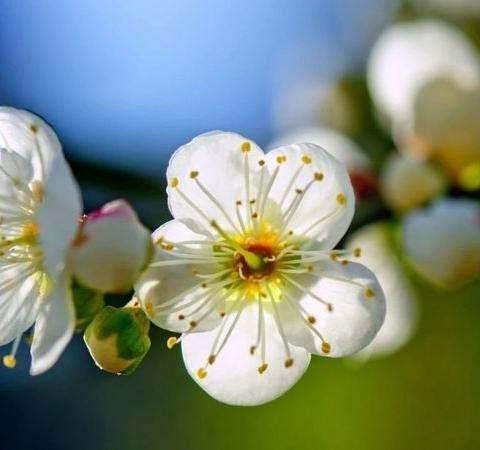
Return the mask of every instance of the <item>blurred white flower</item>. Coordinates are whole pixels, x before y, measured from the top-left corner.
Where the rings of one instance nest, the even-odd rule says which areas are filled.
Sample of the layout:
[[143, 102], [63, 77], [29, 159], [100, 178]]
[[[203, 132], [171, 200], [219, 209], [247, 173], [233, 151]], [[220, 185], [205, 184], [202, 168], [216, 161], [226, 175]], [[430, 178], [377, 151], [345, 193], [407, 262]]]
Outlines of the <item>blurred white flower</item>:
[[328, 150], [328, 152], [344, 165], [348, 172], [357, 197], [361, 199], [372, 195], [377, 192], [377, 180], [370, 161], [364, 151], [354, 142], [350, 138], [335, 130], [327, 127], [312, 126], [294, 130], [275, 139], [267, 146], [270, 149], [297, 143], [312, 143]]
[[415, 152], [416, 148], [415, 144], [420, 147], [422, 153], [439, 163], [449, 173], [453, 180], [464, 188], [473, 190], [480, 187], [480, 176], [469, 176], [469, 171], [476, 165], [480, 165], [480, 84], [474, 88], [469, 89], [460, 87], [453, 83], [445, 80], [436, 80], [424, 86], [419, 92], [415, 101], [414, 118], [414, 140], [410, 150]]
[[380, 190], [385, 203], [392, 209], [397, 212], [404, 212], [422, 205], [443, 193], [446, 188], [446, 181], [441, 173], [426, 162], [412, 156], [400, 154], [395, 151], [387, 160], [382, 169], [380, 176]]
[[140, 222], [135, 212], [128, 203], [122, 200], [117, 200], [107, 204], [85, 217], [71, 250], [70, 259], [73, 274], [80, 284], [95, 291], [108, 292], [125, 292], [132, 288], [134, 283], [148, 263], [153, 255], [153, 246], [149, 232]]
[[480, 207], [476, 201], [464, 199], [445, 199], [438, 201], [428, 208], [412, 212], [405, 218], [402, 233], [403, 248], [417, 272], [434, 283], [444, 287], [455, 287], [473, 279], [480, 274]]
[[373, 342], [355, 356], [360, 358], [380, 357], [392, 354], [406, 344], [413, 334], [417, 323], [417, 301], [412, 287], [398, 259], [393, 250], [393, 245], [391, 233], [387, 223], [375, 223], [364, 227], [354, 233], [347, 241], [347, 249], [361, 248], [361, 257], [357, 260], [375, 273], [385, 294], [387, 311], [384, 323]]
[[175, 152], [167, 171], [169, 208], [175, 219], [158, 228], [153, 236], [158, 248], [153, 262], [136, 286], [136, 295], [152, 321], [160, 327], [184, 334], [178, 339], [173, 337], [168, 340], [169, 348], [181, 341], [184, 360], [190, 375], [214, 398], [229, 404], [250, 405], [265, 403], [283, 394], [302, 376], [309, 364], [311, 353], [339, 357], [352, 354], [363, 348], [374, 338], [384, 319], [385, 306], [383, 293], [374, 275], [363, 266], [346, 260], [353, 252], [331, 251], [347, 230], [354, 212], [354, 194], [345, 168], [325, 151], [314, 144], [301, 144], [282, 147], [265, 154], [253, 142], [233, 133], [213, 132], [196, 138]]
[[61, 145], [53, 131], [43, 120], [28, 112], [0, 106], [0, 312], [0, 346], [14, 341], [11, 352], [2, 359], [7, 367], [15, 367], [15, 355], [23, 333], [35, 324], [31, 353], [32, 359], [30, 373], [34, 375], [42, 373], [54, 364], [71, 338], [75, 324], [75, 315], [69, 285], [69, 273], [65, 265], [67, 251], [77, 229], [77, 222], [81, 212], [81, 201], [79, 191], [62, 153]]
[[447, 79], [465, 88], [472, 88], [480, 82], [480, 67], [478, 55], [473, 47], [459, 31], [445, 23], [435, 20], [418, 20], [418, 21], [395, 24], [383, 32], [372, 49], [367, 68], [367, 81], [374, 102], [378, 110], [391, 122], [395, 136], [400, 136], [411, 128], [414, 100], [420, 88], [433, 79]]

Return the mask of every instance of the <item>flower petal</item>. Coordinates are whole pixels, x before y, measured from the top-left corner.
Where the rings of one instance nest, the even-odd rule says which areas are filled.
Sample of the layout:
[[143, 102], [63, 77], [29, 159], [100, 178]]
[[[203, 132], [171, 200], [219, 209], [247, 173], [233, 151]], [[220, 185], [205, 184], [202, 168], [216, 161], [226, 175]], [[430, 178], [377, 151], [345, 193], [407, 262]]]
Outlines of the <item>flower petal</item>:
[[[155, 267], [155, 263], [159, 263], [177, 260], [169, 252], [157, 247], [154, 258], [151, 264], [135, 285], [136, 295], [139, 299], [143, 308], [153, 323], [164, 329], [176, 332], [183, 332], [189, 330], [191, 321], [197, 322], [200, 317], [207, 311], [212, 302], [195, 312], [205, 299], [209, 292], [215, 292], [213, 288], [201, 286], [207, 280], [197, 277], [194, 271], [198, 270], [199, 274], [213, 273], [221, 269], [214, 264], [184, 264]], [[152, 235], [154, 242], [162, 238], [166, 242], [201, 241], [206, 239], [204, 235], [196, 234], [180, 221], [172, 220], [159, 227]], [[195, 327], [195, 331], [210, 329], [218, 323], [220, 317], [214, 309], [210, 315], [204, 319]], [[196, 246], [197, 253], [201, 254], [208, 246]]]
[[134, 211], [125, 201], [118, 200], [105, 205], [101, 209], [90, 214], [82, 225], [77, 239], [70, 252], [70, 266], [76, 279], [83, 285], [97, 291], [106, 292], [128, 292], [148, 263], [153, 253], [151, 237], [149, 232], [139, 221]]
[[57, 284], [50, 295], [45, 299], [45, 303], [40, 311], [35, 325], [34, 334], [31, 350], [32, 361], [30, 372], [31, 375], [37, 375], [42, 373], [49, 369], [58, 359], [73, 335], [75, 324], [75, 314], [69, 286], [69, 278], [66, 274], [62, 274], [61, 278], [57, 280]]
[[480, 207], [475, 201], [464, 199], [439, 200], [430, 207], [423, 210], [417, 210], [409, 214], [405, 219], [403, 226], [403, 248], [415, 269], [423, 276], [434, 283], [446, 287], [454, 287], [462, 284], [480, 275]]
[[371, 357], [382, 356], [393, 353], [401, 347], [411, 338], [416, 326], [418, 313], [416, 300], [414, 291], [396, 256], [390, 246], [394, 244], [390, 240], [388, 225], [380, 223], [375, 223], [360, 229], [352, 235], [347, 244], [348, 249], [361, 248], [361, 255], [356, 261], [363, 264], [375, 273], [385, 293], [387, 308], [385, 321], [380, 330], [372, 342], [357, 355], [363, 357]]
[[[219, 132], [212, 132], [197, 137], [187, 144], [179, 148], [171, 158], [167, 172], [168, 185], [167, 190], [169, 207], [173, 216], [184, 223], [197, 233], [207, 233], [210, 228], [210, 223], [213, 219], [225, 230], [232, 230], [239, 225], [236, 216], [237, 200], [243, 201], [245, 212], [247, 191], [245, 180], [245, 161], [247, 157], [250, 183], [249, 200], [255, 198], [260, 176], [261, 168], [258, 162], [264, 158], [264, 154], [255, 143], [235, 133]], [[213, 201], [206, 192], [215, 198]]]
[[[296, 299], [313, 322], [309, 328], [306, 324], [304, 329], [285, 327], [285, 331], [290, 342], [296, 345], [303, 346], [312, 353], [334, 357], [341, 357], [350, 355], [359, 351], [372, 341], [382, 325], [384, 320], [386, 311], [384, 294], [374, 274], [363, 265], [356, 263], [349, 263], [346, 267], [338, 263], [323, 262], [315, 265], [314, 272], [320, 276], [313, 280], [307, 275], [296, 278], [297, 282], [310, 291], [310, 295], [292, 286], [286, 292], [290, 299]], [[330, 348], [326, 351], [319, 336], [313, 331], [312, 327], [320, 333]], [[328, 306], [319, 299], [333, 306], [332, 310], [328, 312]], [[288, 324], [288, 317], [283, 316], [283, 321]]]
[[239, 319], [224, 347], [213, 364], [205, 368], [207, 375], [201, 379], [197, 376], [198, 369], [204, 367], [209, 355], [209, 351], [217, 335], [218, 329], [206, 332], [187, 335], [182, 341], [182, 349], [184, 361], [188, 371], [195, 380], [209, 395], [222, 402], [234, 405], [259, 405], [270, 401], [280, 396], [292, 387], [304, 373], [310, 363], [310, 354], [304, 349], [290, 345], [290, 351], [293, 364], [289, 367], [285, 367], [286, 356], [284, 347], [273, 318], [269, 313], [265, 313], [266, 351], [266, 362], [269, 366], [262, 374], [257, 370], [262, 363], [258, 349], [252, 356], [250, 349], [255, 342], [255, 332], [258, 320], [258, 312], [255, 303], [243, 308]]
[[62, 155], [58, 155], [47, 168], [48, 172], [44, 189], [43, 200], [37, 213], [37, 219], [40, 229], [40, 239], [44, 255], [44, 262], [46, 270], [51, 274], [55, 274], [63, 269], [67, 251], [78, 229], [78, 220], [82, 212], [82, 201], [79, 189], [68, 165]]
[[268, 166], [272, 174], [279, 165], [278, 174], [271, 188], [270, 198], [283, 206], [284, 211], [301, 195], [300, 203], [288, 224], [288, 229], [299, 235], [320, 241], [322, 248], [328, 249], [333, 248], [343, 236], [348, 228], [353, 217], [355, 201], [354, 194], [350, 179], [345, 167], [325, 150], [314, 144], [305, 143], [281, 147], [270, 152], [266, 156]]

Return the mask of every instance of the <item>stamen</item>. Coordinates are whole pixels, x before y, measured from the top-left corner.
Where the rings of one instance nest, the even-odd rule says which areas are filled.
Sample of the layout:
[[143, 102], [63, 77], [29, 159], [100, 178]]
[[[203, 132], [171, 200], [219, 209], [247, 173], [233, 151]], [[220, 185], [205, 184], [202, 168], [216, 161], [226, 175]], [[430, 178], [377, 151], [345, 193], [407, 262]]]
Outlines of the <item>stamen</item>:
[[[268, 284], [266, 284], [266, 289], [270, 298], [274, 313], [274, 319], [276, 323], [277, 329], [282, 340], [287, 358], [285, 365], [285, 367], [290, 367], [286, 364], [291, 358], [290, 350], [288, 342], [282, 325], [281, 320], [276, 304], [276, 302]], [[292, 362], [293, 365], [293, 359]]]
[[192, 171], [190, 175], [200, 189], [211, 201], [219, 210], [221, 212], [232, 227], [237, 233], [241, 233], [237, 227], [226, 210], [216, 198], [213, 194], [210, 193], [206, 187], [202, 184], [198, 178], [199, 172], [197, 171]]
[[299, 289], [301, 291], [315, 299], [323, 304], [329, 308], [331, 308], [331, 303], [327, 302], [313, 292], [309, 289], [306, 288], [299, 283], [294, 280], [290, 277], [288, 275], [282, 274], [282, 277]]

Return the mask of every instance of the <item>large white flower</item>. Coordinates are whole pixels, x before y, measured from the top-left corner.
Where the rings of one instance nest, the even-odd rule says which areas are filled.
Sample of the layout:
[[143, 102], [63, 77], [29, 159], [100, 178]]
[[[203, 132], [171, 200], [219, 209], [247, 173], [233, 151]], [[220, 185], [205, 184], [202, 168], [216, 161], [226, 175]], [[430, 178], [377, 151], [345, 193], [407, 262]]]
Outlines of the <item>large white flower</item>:
[[479, 59], [474, 48], [460, 32], [447, 24], [437, 20], [419, 20], [411, 22], [395, 24], [383, 32], [373, 47], [368, 63], [367, 72], [367, 79], [370, 92], [377, 108], [393, 124], [395, 134], [400, 136], [411, 131], [414, 101], [419, 90], [429, 82], [435, 79], [447, 79], [465, 88], [473, 88], [480, 80], [480, 68]]
[[3, 358], [5, 365], [12, 368], [15, 364], [15, 356], [22, 334], [35, 323], [31, 352], [32, 356], [31, 374], [42, 373], [54, 364], [72, 336], [75, 321], [73, 305], [70, 298], [68, 273], [65, 269], [65, 256], [71, 241], [77, 230], [77, 222], [81, 212], [81, 201], [79, 191], [62, 153], [61, 146], [54, 132], [43, 120], [28, 112], [0, 106], [0, 346], [14, 341], [11, 352]]
[[383, 223], [374, 223], [361, 228], [350, 237], [347, 242], [348, 249], [362, 248], [361, 255], [358, 260], [375, 273], [384, 291], [387, 304], [387, 312], [384, 323], [378, 334], [370, 344], [357, 355], [361, 358], [380, 357], [388, 355], [398, 350], [412, 337], [417, 321], [417, 305], [415, 293], [393, 249], [393, 238], [387, 224]]
[[383, 293], [374, 275], [362, 265], [348, 261], [347, 257], [360, 252], [331, 252], [333, 247], [346, 232], [354, 212], [354, 194], [345, 168], [322, 148], [312, 144], [289, 145], [264, 154], [253, 142], [233, 133], [213, 132], [198, 137], [178, 150], [171, 159], [167, 172], [169, 208], [175, 219], [158, 228], [152, 236], [157, 246], [155, 260], [137, 284], [136, 293], [144, 309], [154, 323], [165, 329], [183, 334], [179, 339], [172, 337], [168, 342], [170, 347], [181, 340], [185, 364], [190, 374], [213, 397], [229, 404], [252, 405], [267, 402], [287, 391], [302, 375], [308, 366], [311, 353], [338, 357], [352, 354], [363, 348], [374, 338], [384, 319], [385, 305]]
[[443, 199], [436, 202], [428, 208], [414, 211], [405, 218], [402, 231], [403, 248], [417, 272], [434, 283], [444, 287], [455, 287], [471, 280], [480, 275], [480, 207], [476, 201], [465, 199]]

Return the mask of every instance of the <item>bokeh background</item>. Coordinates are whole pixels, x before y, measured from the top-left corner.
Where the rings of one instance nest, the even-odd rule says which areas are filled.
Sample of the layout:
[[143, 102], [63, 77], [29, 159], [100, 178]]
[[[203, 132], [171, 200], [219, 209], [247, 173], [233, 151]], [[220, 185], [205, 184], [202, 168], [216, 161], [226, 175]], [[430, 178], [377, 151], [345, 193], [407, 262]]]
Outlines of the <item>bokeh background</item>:
[[[370, 51], [379, 34], [392, 22], [426, 16], [443, 18], [463, 30], [472, 47], [480, 43], [480, 12], [465, 1], [466, 10], [459, 14], [438, 6], [449, 1], [402, 2], [394, 0], [261, 0], [257, 2], [209, 0], [164, 1], [64, 0], [0, 0], [0, 104], [32, 110], [50, 122], [60, 137], [69, 160], [83, 190], [86, 212], [120, 196], [133, 203], [144, 223], [152, 229], [170, 216], [166, 207], [164, 170], [173, 151], [196, 135], [213, 129], [234, 130], [265, 146], [283, 133], [298, 127], [323, 123], [343, 132], [362, 147], [377, 172], [395, 146], [395, 139], [374, 113], [366, 85], [365, 70]], [[303, 379], [283, 397], [262, 407], [242, 408], [223, 405], [208, 397], [185, 372], [179, 349], [166, 351], [164, 332], [152, 330], [152, 348], [144, 362], [131, 377], [119, 377], [98, 371], [78, 335], [53, 369], [38, 378], [28, 376], [28, 345], [22, 345], [15, 371], [0, 367], [0, 449], [64, 450], [319, 449], [337, 450], [366, 449], [480, 449], [480, 284], [477, 280], [454, 289], [440, 289], [406, 268], [418, 301], [419, 319], [414, 336], [394, 354], [365, 362], [315, 358]], [[360, 208], [353, 229], [378, 219], [388, 220], [394, 230], [402, 216], [377, 198]], [[463, 191], [452, 183], [447, 194], [478, 200], [478, 190]], [[124, 299], [111, 297], [110, 302], [120, 304]]]

